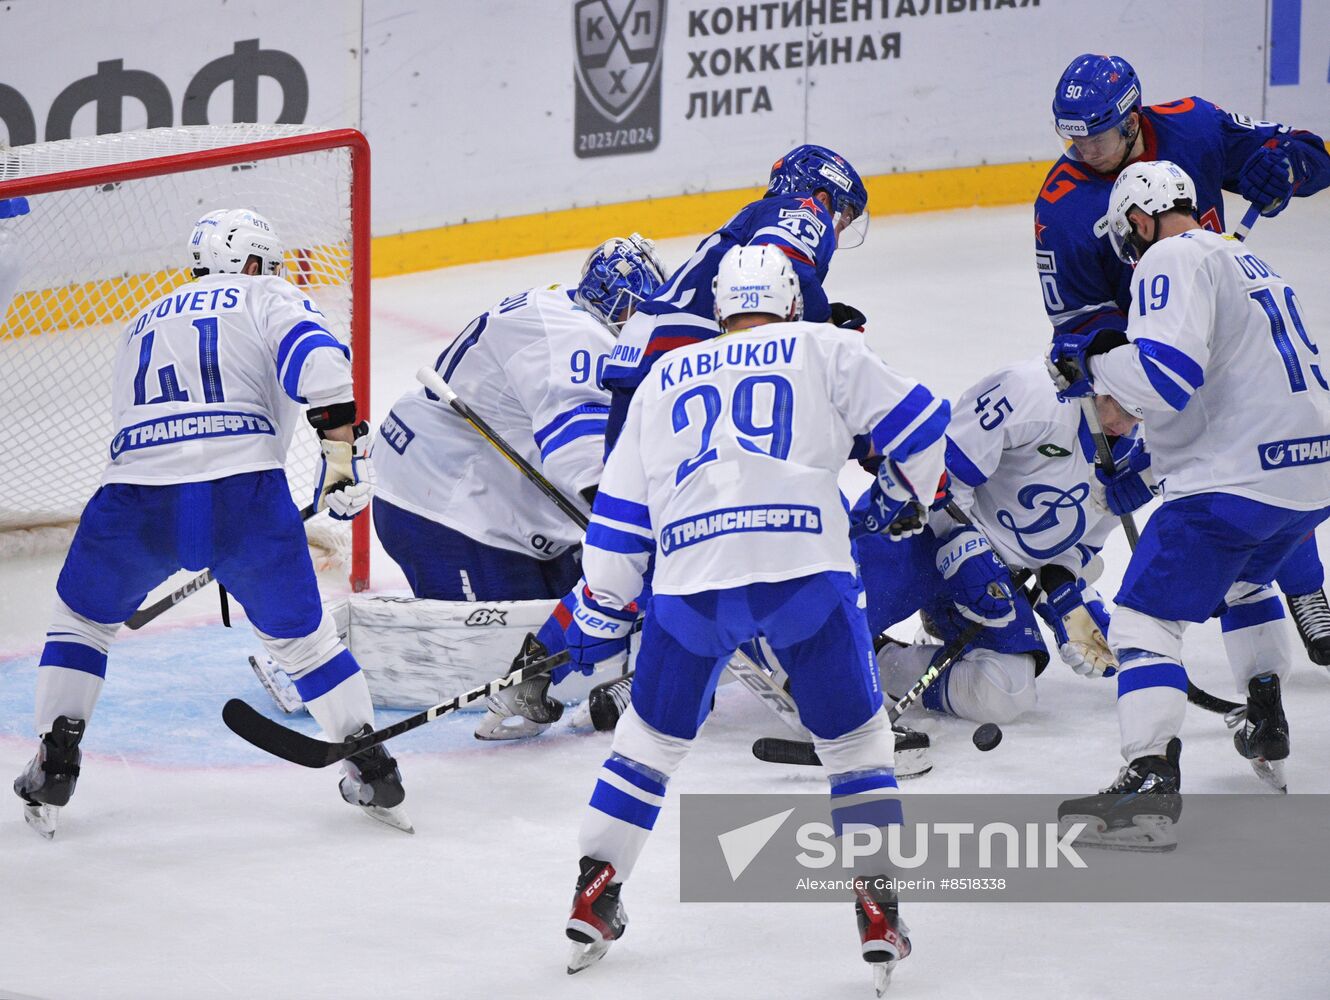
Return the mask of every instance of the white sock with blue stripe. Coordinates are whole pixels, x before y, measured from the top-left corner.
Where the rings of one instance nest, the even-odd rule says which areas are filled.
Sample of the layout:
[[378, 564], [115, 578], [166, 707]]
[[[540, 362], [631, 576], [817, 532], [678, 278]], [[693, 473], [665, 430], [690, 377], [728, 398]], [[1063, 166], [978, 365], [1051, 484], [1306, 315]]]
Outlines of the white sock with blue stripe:
[[645, 764], [613, 752], [603, 764], [590, 800], [590, 809], [581, 828], [579, 844], [583, 855], [610, 862], [616, 871], [615, 881], [623, 881], [629, 876], [664, 803], [668, 776]]
[[1242, 698], [1246, 699], [1248, 681], [1257, 676], [1274, 673], [1284, 680], [1290, 672], [1292, 659], [1292, 645], [1283, 602], [1272, 587], [1249, 584], [1235, 584], [1226, 597], [1229, 609], [1220, 619], [1223, 641], [1237, 688]]
[[1118, 710], [1123, 758], [1129, 762], [1142, 755], [1163, 755], [1169, 741], [1179, 733], [1186, 712], [1188, 681], [1185, 669], [1172, 658], [1137, 648], [1117, 649], [1120, 667], [1117, 674], [1118, 690]]

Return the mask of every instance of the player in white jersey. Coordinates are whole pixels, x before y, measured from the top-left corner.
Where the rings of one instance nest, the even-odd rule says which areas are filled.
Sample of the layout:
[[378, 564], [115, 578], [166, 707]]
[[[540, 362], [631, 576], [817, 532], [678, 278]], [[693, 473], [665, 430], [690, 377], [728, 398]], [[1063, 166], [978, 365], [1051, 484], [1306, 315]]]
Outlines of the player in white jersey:
[[[178, 569], [208, 568], [240, 602], [269, 653], [291, 676], [308, 709], [331, 739], [339, 739], [373, 729], [373, 711], [365, 678], [322, 607], [301, 521], [281, 467], [301, 408], [320, 436], [323, 456], [313, 501], [339, 519], [350, 519], [368, 507], [371, 489], [363, 470], [364, 422], [357, 424], [348, 348], [329, 332], [314, 301], [280, 276], [284, 248], [268, 222], [256, 213], [238, 209], [210, 212], [195, 225], [189, 248], [195, 281], [151, 303], [128, 322], [115, 360], [112, 390], [114, 436], [102, 485], [85, 507], [57, 584], [57, 602], [38, 670], [35, 726], [42, 740], [37, 756], [14, 783], [29, 823], [46, 837], [54, 834], [57, 810], [68, 803], [79, 774], [81, 737], [102, 689], [112, 637], [150, 590]], [[345, 799], [392, 826], [411, 831], [401, 805], [404, 793], [395, 761], [380, 747], [351, 757], [339, 787]]]
[[[1059, 400], [1041, 358], [1003, 368], [983, 378], [958, 398], [948, 430], [947, 466], [952, 497], [1009, 567], [1034, 569], [1044, 594], [1036, 609], [1053, 630], [1062, 659], [1080, 675], [1099, 676], [1117, 666], [1106, 643], [1109, 616], [1092, 582], [1102, 567], [1096, 555], [1120, 515], [1150, 500], [1151, 491], [1140, 471], [1125, 470], [1107, 487], [1096, 478], [1094, 444], [1079, 406]], [[1017, 599], [1015, 620], [989, 624], [964, 654], [926, 690], [921, 700], [925, 708], [977, 721], [1010, 722], [1036, 705], [1035, 680], [1049, 659], [1026, 599]], [[936, 543], [927, 537], [956, 530], [947, 513], [935, 515], [924, 538], [906, 545], [886, 545], [869, 535], [858, 543], [858, 556], [867, 594], [869, 626], [876, 634], [922, 609], [936, 638], [949, 643], [982, 617], [979, 610], [958, 605], [955, 590], [934, 567]], [[885, 689], [896, 698], [907, 692], [939, 650], [936, 644], [903, 645], [889, 641], [878, 650]], [[1095, 397], [1104, 425], [1114, 435], [1130, 435], [1136, 422], [1108, 396]], [[1127, 453], [1137, 441], [1119, 436], [1117, 450]]]
[[[579, 578], [580, 529], [478, 433], [427, 389], [418, 389], [399, 398], [384, 421], [370, 452], [376, 473], [373, 523], [386, 552], [403, 568], [415, 597], [457, 601], [515, 601], [565, 597]], [[438, 358], [434, 368], [489, 425], [566, 495], [590, 503], [602, 473], [609, 397], [600, 377], [619, 331], [638, 303], [657, 288], [665, 276], [652, 242], [635, 234], [608, 240], [590, 252], [576, 288], [556, 284], [511, 295], [472, 321]], [[559, 718], [563, 707], [547, 690], [569, 672], [562, 668], [496, 695], [475, 733], [479, 739], [511, 739], [537, 734]], [[562, 651], [566, 612], [563, 607], [524, 646], [513, 667]]]
[[[1131, 165], [1117, 179], [1109, 201], [1108, 232], [1119, 257], [1134, 264], [1135, 296], [1125, 344], [1119, 346], [1056, 336], [1049, 363], [1065, 395], [1106, 392], [1143, 420], [1164, 502], [1148, 521], [1124, 577], [1108, 639], [1118, 659], [1118, 703], [1125, 768], [1105, 794], [1062, 804], [1061, 815], [1091, 817], [1091, 835], [1112, 846], [1166, 847], [1180, 808], [1180, 728], [1186, 705], [1187, 674], [1182, 665], [1182, 636], [1187, 622], [1203, 622], [1224, 605], [1246, 625], [1278, 620], [1283, 607], [1268, 585], [1291, 549], [1330, 512], [1330, 392], [1293, 288], [1238, 240], [1201, 230], [1194, 217], [1195, 193], [1190, 177], [1174, 164], [1164, 161]], [[1290, 646], [1285, 629], [1268, 630], [1264, 647], [1230, 659], [1239, 686], [1247, 695], [1247, 714], [1234, 742], [1264, 780], [1283, 788], [1282, 763], [1289, 753], [1289, 736], [1280, 698], [1280, 681], [1290, 670]]]
[[[622, 638], [634, 626], [649, 564], [655, 562], [631, 704], [619, 721], [581, 832], [581, 872], [566, 934], [575, 942], [571, 972], [599, 958], [626, 926], [619, 896], [663, 803], [667, 782], [691, 746], [707, 713], [718, 677], [736, 648], [761, 634], [788, 673], [791, 692], [829, 774], [836, 831], [852, 809], [858, 822], [899, 823], [893, 768], [893, 742], [879, 687], [837, 479], [856, 435], [869, 434], [877, 451], [888, 456], [881, 478], [887, 509], [883, 531], [906, 516], [918, 532], [942, 472], [948, 404], [885, 365], [856, 334], [821, 323], [792, 322], [802, 311], [798, 283], [784, 255], [775, 247], [735, 247], [722, 259], [713, 287], [722, 336], [672, 351], [654, 366], [632, 399], [622, 435], [610, 455], [585, 541], [585, 578], [568, 632], [569, 651], [579, 663], [599, 660], [602, 644]], [[856, 892], [864, 958], [884, 973], [910, 950], [893, 893], [861, 881]], [[911, 394], [908, 420], [896, 412]]]

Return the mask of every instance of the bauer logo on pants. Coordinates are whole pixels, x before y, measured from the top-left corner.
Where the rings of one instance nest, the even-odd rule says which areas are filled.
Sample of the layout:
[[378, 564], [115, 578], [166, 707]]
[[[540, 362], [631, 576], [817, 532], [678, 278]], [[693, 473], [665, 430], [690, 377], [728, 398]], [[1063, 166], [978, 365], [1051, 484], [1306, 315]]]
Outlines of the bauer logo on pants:
[[659, 143], [661, 107], [661, 62], [666, 0], [578, 0], [574, 7], [576, 99], [575, 112], [575, 152], [578, 158], [650, 151]]

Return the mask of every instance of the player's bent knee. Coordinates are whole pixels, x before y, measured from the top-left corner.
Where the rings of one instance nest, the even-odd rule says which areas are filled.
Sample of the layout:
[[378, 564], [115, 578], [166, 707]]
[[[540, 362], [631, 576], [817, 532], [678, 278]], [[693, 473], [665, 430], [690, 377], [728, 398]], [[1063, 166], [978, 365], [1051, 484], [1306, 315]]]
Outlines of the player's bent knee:
[[276, 638], [256, 631], [269, 654], [290, 676], [299, 676], [324, 664], [342, 649], [341, 642], [331, 617], [324, 611], [318, 626], [310, 635], [294, 638]]
[[693, 741], [668, 735], [653, 728], [638, 715], [631, 703], [616, 725], [612, 746], [613, 752], [647, 766], [668, 776], [674, 773], [692, 747]]
[[106, 624], [92, 620], [74, 611], [61, 599], [57, 596], [48, 633], [65, 633], [77, 636], [82, 643], [97, 649], [104, 653], [108, 651], [110, 646], [122, 623]]
[[[974, 721], [1005, 723], [1012, 722], [1036, 706], [1037, 700], [1034, 657], [1028, 654], [999, 653], [987, 650], [976, 650], [952, 668], [952, 672], [965, 668], [962, 674], [953, 677], [949, 689], [949, 701], [956, 714]], [[965, 706], [967, 700], [974, 704]]]
[[1113, 614], [1108, 639], [1110, 647], [1119, 661], [1123, 660], [1123, 652], [1130, 649], [1150, 652], [1173, 662], [1181, 662], [1182, 641], [1184, 622], [1154, 618], [1130, 608], [1118, 607]]
[[831, 739], [814, 738], [815, 748], [828, 775], [842, 774], [853, 771], [874, 769], [894, 765], [894, 739], [885, 709], [881, 709], [862, 725], [849, 732]]

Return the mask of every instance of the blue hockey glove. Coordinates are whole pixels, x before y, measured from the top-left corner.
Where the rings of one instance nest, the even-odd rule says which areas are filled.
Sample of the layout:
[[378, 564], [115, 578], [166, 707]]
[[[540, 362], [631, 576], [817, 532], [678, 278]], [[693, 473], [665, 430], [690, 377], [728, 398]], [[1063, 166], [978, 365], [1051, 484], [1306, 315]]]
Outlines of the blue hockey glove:
[[963, 616], [972, 621], [991, 627], [1000, 627], [1014, 620], [1016, 613], [1010, 577], [1006, 568], [993, 552], [987, 538], [974, 526], [964, 526], [959, 528], [940, 543], [935, 555], [936, 567], [951, 588], [953, 604]]
[[26, 196], [7, 199], [0, 199], [0, 219], [6, 219], [13, 218], [28, 214], [30, 209]]
[[1118, 460], [1116, 473], [1108, 475], [1096, 466], [1095, 474], [1097, 482], [1092, 492], [1095, 503], [1115, 516], [1121, 517], [1134, 511], [1152, 499], [1154, 495], [1153, 478], [1150, 474], [1151, 459], [1143, 441], [1138, 441], [1124, 457]]
[[317, 471], [313, 502], [317, 511], [327, 508], [331, 517], [340, 520], [350, 520], [366, 510], [370, 502], [372, 490], [365, 467], [365, 455], [368, 439], [368, 423], [360, 420], [353, 428], [354, 442], [350, 443], [325, 438], [320, 430], [321, 461]]
[[1117, 662], [1106, 641], [1110, 617], [1098, 592], [1082, 579], [1077, 578], [1054, 588], [1039, 601], [1035, 609], [1053, 631], [1062, 660], [1080, 676], [1111, 676], [1116, 672]]
[[1089, 372], [1087, 353], [1091, 339], [1079, 334], [1069, 333], [1056, 333], [1046, 360], [1046, 367], [1056, 386], [1059, 398], [1064, 400], [1094, 395], [1094, 391]]
[[583, 667], [597, 663], [626, 651], [634, 624], [639, 616], [638, 605], [634, 603], [621, 609], [599, 603], [584, 584], [575, 591], [576, 601], [571, 610], [572, 617], [565, 629], [565, 638], [571, 661]]
[[869, 501], [863, 524], [866, 529], [875, 533], [886, 534], [890, 540], [897, 541], [921, 533], [928, 520], [928, 511], [917, 500], [913, 492], [890, 460], [883, 460], [878, 467], [876, 478], [870, 489]]
[[833, 301], [830, 305], [830, 322], [838, 328], [863, 332], [866, 326], [867, 318], [860, 310], [847, 304]]
[[1294, 178], [1293, 165], [1287, 152], [1280, 147], [1263, 146], [1248, 158], [1239, 171], [1237, 178], [1237, 188], [1242, 197], [1261, 208], [1261, 215], [1266, 218], [1278, 215], [1286, 206], [1294, 188]]

